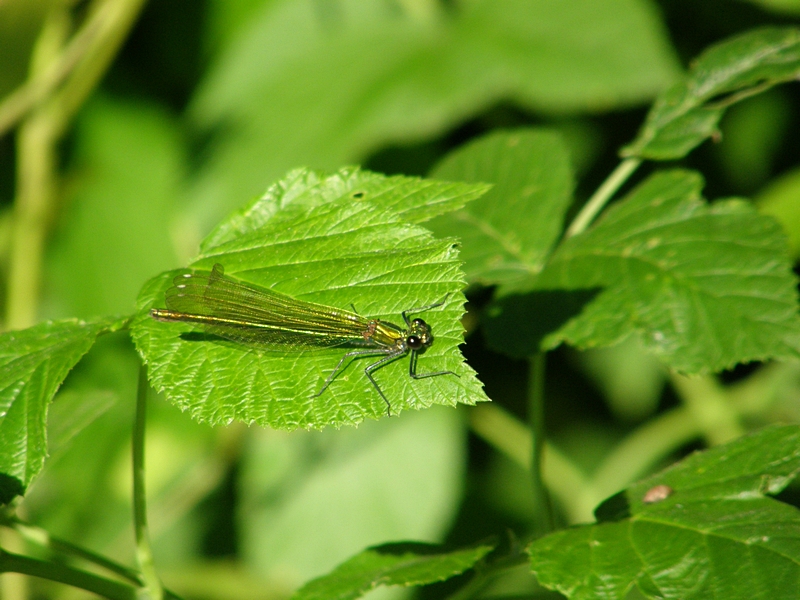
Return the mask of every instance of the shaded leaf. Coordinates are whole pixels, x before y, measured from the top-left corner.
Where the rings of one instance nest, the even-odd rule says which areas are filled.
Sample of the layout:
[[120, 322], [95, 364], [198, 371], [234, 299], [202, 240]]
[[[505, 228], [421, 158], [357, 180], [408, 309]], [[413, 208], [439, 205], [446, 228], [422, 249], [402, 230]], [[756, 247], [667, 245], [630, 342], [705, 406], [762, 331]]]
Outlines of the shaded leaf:
[[[502, 297], [493, 309], [494, 318], [486, 325], [493, 346], [505, 352], [524, 355], [538, 351], [540, 339], [547, 349], [564, 342], [583, 348], [615, 344], [633, 333], [640, 336], [646, 347], [675, 369], [689, 373], [717, 371], [742, 362], [797, 355], [800, 326], [798, 319], [796, 282], [787, 257], [785, 237], [774, 219], [757, 214], [748, 203], [730, 200], [707, 205], [700, 195], [703, 180], [692, 172], [674, 171], [655, 174], [613, 207], [588, 231], [565, 241], [553, 255], [546, 268], [531, 285], [532, 293]], [[541, 317], [528, 330], [519, 315], [538, 310]], [[558, 304], [541, 302], [547, 295], [562, 294]]]
[[754, 92], [795, 79], [800, 75], [800, 30], [793, 28], [766, 28], [743, 34], [717, 44], [706, 51], [695, 61], [686, 80], [673, 86], [658, 98], [636, 140], [623, 149], [622, 156], [661, 160], [681, 158], [706, 139], [719, 134], [718, 125], [726, 107]]
[[91, 102], [81, 114], [76, 133], [76, 159], [70, 175], [69, 198], [47, 257], [45, 290], [47, 294], [46, 305], [57, 317], [75, 316], [86, 318], [96, 315], [132, 312], [141, 282], [154, 273], [177, 265], [170, 228], [171, 208], [175, 203], [183, 170], [183, 150], [176, 123], [163, 112], [148, 106], [99, 98]]
[[800, 201], [800, 168], [789, 171], [771, 182], [755, 199], [757, 205], [760, 212], [775, 217], [781, 224], [788, 235], [791, 257], [796, 258], [800, 253]]
[[48, 415], [48, 454], [52, 455], [62, 451], [68, 446], [73, 437], [82, 431], [90, 424], [110, 409], [120, 399], [115, 393], [109, 390], [67, 390], [58, 394], [51, 405]]
[[452, 152], [431, 172], [433, 177], [450, 180], [493, 183], [493, 187], [477, 201], [470, 203], [462, 209], [435, 219], [429, 226], [437, 235], [459, 237], [463, 243], [461, 255], [468, 281], [491, 285], [531, 276], [541, 270], [547, 254], [560, 235], [564, 214], [572, 200], [573, 181], [567, 150], [557, 133], [545, 130], [522, 129], [492, 133]]
[[764, 10], [768, 10], [777, 13], [785, 13], [791, 15], [795, 15], [800, 14], [800, 4], [795, 0], [746, 0], [751, 3], [761, 6]]
[[46, 435], [47, 406], [69, 372], [94, 343], [98, 335], [118, 330], [126, 324], [126, 319], [109, 317], [88, 322], [76, 320], [46, 322], [24, 330], [0, 333], [0, 502], [7, 503], [16, 495], [23, 494], [32, 480], [42, 469], [47, 452]]
[[429, 584], [448, 579], [465, 571], [470, 568], [493, 549], [493, 545], [483, 545], [451, 551], [429, 544], [407, 542], [387, 544], [369, 548], [342, 564], [329, 574], [308, 583], [293, 596], [293, 600], [354, 600], [380, 585], [401, 585], [412, 586]]
[[467, 451], [465, 423], [458, 411], [433, 406], [431, 410], [410, 412], [397, 419], [368, 420], [355, 429], [284, 433], [268, 429], [254, 430], [241, 467], [237, 488], [241, 503], [237, 514], [241, 524], [240, 545], [241, 556], [248, 569], [271, 581], [280, 580], [292, 589], [313, 578], [319, 577], [364, 548], [390, 540], [440, 540], [446, 535], [460, 507]]
[[597, 513], [608, 512], [611, 503], [624, 507], [616, 522], [607, 522], [561, 531], [539, 539], [529, 546], [532, 568], [541, 584], [560, 591], [573, 600], [624, 598], [635, 586], [648, 597], [686, 600], [712, 598], [795, 598], [800, 592], [800, 510], [765, 496], [779, 492], [795, 478], [800, 468], [800, 428], [794, 425], [771, 427], [706, 452], [694, 454], [680, 463], [635, 485], [599, 508]]

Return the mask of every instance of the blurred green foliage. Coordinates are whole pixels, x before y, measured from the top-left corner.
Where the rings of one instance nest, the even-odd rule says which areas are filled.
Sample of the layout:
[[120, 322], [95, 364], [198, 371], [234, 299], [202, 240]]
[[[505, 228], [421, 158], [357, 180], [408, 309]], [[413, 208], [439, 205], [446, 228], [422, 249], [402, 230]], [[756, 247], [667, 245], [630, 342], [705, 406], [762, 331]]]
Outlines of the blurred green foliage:
[[[56, 203], [47, 215], [47, 243], [38, 313], [41, 319], [131, 314], [141, 285], [159, 271], [184, 266], [219, 219], [258, 195], [290, 169], [303, 166], [331, 170], [357, 163], [389, 173], [427, 175], [448, 152], [494, 129], [546, 125], [564, 136], [552, 152], [569, 152], [578, 175], [577, 200], [582, 202], [616, 165], [618, 149], [633, 139], [654, 96], [679, 79], [691, 58], [708, 45], [756, 26], [797, 24], [797, 1], [679, 0], [205, 0], [150, 1], [98, 89], [84, 105], [58, 148]], [[469, 431], [469, 414], [441, 407], [344, 431], [285, 433], [237, 425], [211, 429], [154, 396], [148, 424], [148, 496], [157, 566], [166, 584], [190, 598], [286, 598], [305, 581], [322, 574], [369, 545], [407, 538], [433, 542], [469, 543], [510, 526], [522, 536], [533, 527], [527, 473]], [[68, 377], [50, 413], [52, 459], [21, 504], [20, 513], [52, 533], [127, 564], [134, 561], [130, 519], [130, 432], [136, 388], [137, 354], [120, 333], [101, 339]], [[679, 404], [674, 388], [664, 390], [665, 373], [634, 345], [589, 351], [556, 350], [548, 360], [548, 436], [585, 477], [625, 438], [630, 455], [646, 455], [636, 429]], [[724, 116], [720, 143], [707, 143], [680, 163], [705, 174], [707, 197], [757, 197], [760, 211], [777, 217], [788, 234], [795, 259], [800, 251], [800, 111], [800, 91], [795, 83], [743, 101]], [[0, 98], [24, 82], [42, 21], [58, 0], [6, 0], [0, 4]], [[759, 373], [740, 367], [725, 375], [741, 412], [752, 425], [799, 418], [800, 376], [787, 372], [773, 386], [753, 391]], [[520, 418], [526, 413], [528, 366], [489, 349], [480, 330], [469, 337], [464, 352], [492, 399]], [[0, 138], [0, 273], [6, 277], [17, 166], [13, 134]], [[540, 590], [531, 576], [515, 573], [487, 590], [524, 598]], [[65, 587], [33, 582], [31, 597], [68, 598]], [[384, 597], [441, 598], [451, 589], [388, 591]], [[490, 294], [476, 285], [469, 290], [470, 320], [485, 307]], [[664, 463], [701, 440], [695, 431], [655, 462]], [[72, 405], [89, 404], [78, 432]], [[72, 12], [79, 21], [88, 2], [73, 2]], [[459, 172], [445, 161], [435, 172]]]

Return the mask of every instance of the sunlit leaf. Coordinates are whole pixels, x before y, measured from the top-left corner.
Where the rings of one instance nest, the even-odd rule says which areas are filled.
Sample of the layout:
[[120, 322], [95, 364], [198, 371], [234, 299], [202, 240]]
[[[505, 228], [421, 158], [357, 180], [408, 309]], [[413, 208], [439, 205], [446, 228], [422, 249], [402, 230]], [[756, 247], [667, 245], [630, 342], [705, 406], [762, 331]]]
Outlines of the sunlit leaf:
[[[397, 360], [374, 373], [394, 412], [438, 404], [474, 403], [485, 398], [473, 371], [463, 363], [458, 347], [464, 337], [461, 325], [463, 280], [454, 239], [435, 239], [430, 232], [410, 222], [424, 220], [443, 211], [443, 205], [456, 208], [486, 190], [485, 185], [440, 183], [398, 177], [390, 178], [346, 168], [332, 175], [297, 169], [268, 190], [265, 196], [232, 215], [211, 233], [191, 267], [207, 272], [217, 263], [222, 264], [227, 275], [298, 298], [402, 324], [401, 311], [445, 302], [421, 315], [432, 327], [436, 342], [418, 361], [418, 373], [450, 370], [458, 374], [414, 380], [408, 376], [408, 360]], [[153, 307], [164, 307], [164, 293], [178, 272], [169, 272], [146, 283], [138, 301], [140, 312], [133, 326], [134, 341], [148, 364], [151, 383], [172, 401], [201, 421], [226, 424], [234, 419], [287, 429], [356, 424], [365, 418], [386, 415], [387, 406], [362, 370], [381, 357], [356, 360], [322, 394], [316, 395], [347, 349], [333, 348], [302, 351], [274, 348], [256, 349], [228, 343], [187, 339], [185, 333], [198, 330], [190, 325], [154, 321], [147, 313]]]

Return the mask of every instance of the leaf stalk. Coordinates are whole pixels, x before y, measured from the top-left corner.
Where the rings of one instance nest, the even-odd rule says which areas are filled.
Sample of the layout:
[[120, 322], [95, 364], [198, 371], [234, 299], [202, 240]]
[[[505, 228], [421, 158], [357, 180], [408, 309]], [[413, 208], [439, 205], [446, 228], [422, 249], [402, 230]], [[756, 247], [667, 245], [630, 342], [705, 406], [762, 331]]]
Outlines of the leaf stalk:
[[565, 239], [583, 232], [590, 224], [615, 193], [638, 167], [642, 161], [637, 158], [629, 158], [622, 161], [597, 190], [583, 207], [565, 232]]
[[145, 365], [140, 366], [132, 445], [134, 526], [136, 539], [137, 559], [145, 587], [150, 593], [149, 600], [164, 600], [164, 591], [155, 569], [153, 554], [150, 542], [146, 510], [145, 473], [145, 443], [146, 409], [147, 392], [149, 388]]

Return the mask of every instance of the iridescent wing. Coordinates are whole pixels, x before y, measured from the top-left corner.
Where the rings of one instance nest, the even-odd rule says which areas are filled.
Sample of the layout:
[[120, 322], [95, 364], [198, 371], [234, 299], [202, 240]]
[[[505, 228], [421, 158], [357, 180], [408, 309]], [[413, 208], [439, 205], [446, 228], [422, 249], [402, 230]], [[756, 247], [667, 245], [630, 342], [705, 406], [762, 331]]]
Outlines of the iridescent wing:
[[169, 310], [179, 314], [163, 320], [178, 320], [202, 324], [207, 332], [233, 341], [267, 349], [273, 347], [307, 348], [312, 347], [331, 347], [349, 344], [372, 347], [379, 345], [368, 334], [375, 329], [374, 321], [349, 311], [295, 299], [287, 295], [231, 278], [225, 275], [222, 265], [216, 264], [210, 273], [196, 272], [183, 274], [174, 278], [173, 286], [166, 291], [166, 304]]

